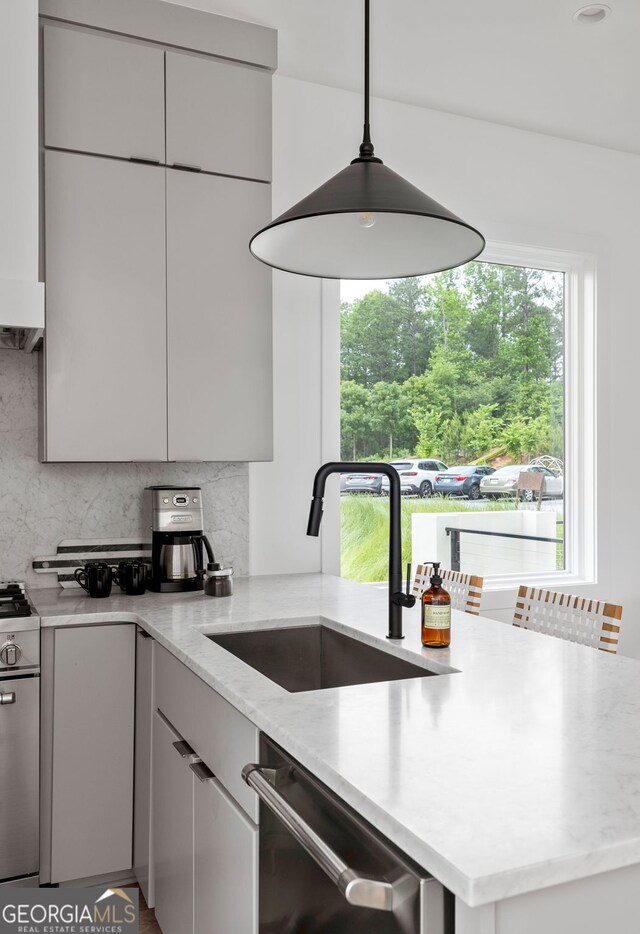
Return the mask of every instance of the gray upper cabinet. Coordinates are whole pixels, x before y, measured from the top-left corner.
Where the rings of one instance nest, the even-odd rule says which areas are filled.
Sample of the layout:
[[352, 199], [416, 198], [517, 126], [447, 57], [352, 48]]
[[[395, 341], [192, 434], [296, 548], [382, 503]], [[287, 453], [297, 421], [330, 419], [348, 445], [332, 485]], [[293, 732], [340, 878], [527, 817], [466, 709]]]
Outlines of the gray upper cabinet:
[[256, 461], [272, 459], [272, 384], [271, 271], [249, 255], [248, 240], [271, 219], [271, 69], [275, 64], [275, 31], [165, 3], [150, 3], [144, 17], [136, 4], [125, 2], [46, 0], [41, 10], [43, 38], [44, 252], [46, 289], [44, 361], [42, 365], [40, 459], [51, 462]]
[[45, 461], [166, 461], [166, 304], [165, 277], [165, 168], [49, 150], [45, 158], [46, 328]]
[[164, 54], [163, 49], [112, 37], [55, 25], [44, 25], [44, 146], [119, 157], [164, 162]]
[[195, 55], [168, 51], [166, 55], [166, 144], [168, 165], [185, 165], [205, 171], [252, 179], [271, 180], [271, 76], [268, 71], [250, 66], [219, 61]]
[[238, 179], [167, 169], [168, 460], [252, 461], [269, 460], [272, 456], [272, 328], [270, 271], [252, 257], [247, 246], [251, 235], [270, 218], [271, 191], [269, 185]]

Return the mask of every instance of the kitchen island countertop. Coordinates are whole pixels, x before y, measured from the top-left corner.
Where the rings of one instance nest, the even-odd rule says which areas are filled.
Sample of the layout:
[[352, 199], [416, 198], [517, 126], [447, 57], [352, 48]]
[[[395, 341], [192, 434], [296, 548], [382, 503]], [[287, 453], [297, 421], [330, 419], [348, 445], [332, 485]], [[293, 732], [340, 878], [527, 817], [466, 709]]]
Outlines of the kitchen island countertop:
[[[217, 599], [197, 593], [90, 599], [82, 591], [47, 588], [29, 591], [44, 627], [130, 622], [138, 624], [471, 907], [640, 862], [640, 663], [454, 610], [451, 647], [434, 651], [420, 647], [419, 606], [404, 612], [405, 640], [387, 641], [387, 587], [356, 584], [323, 574], [236, 578], [234, 597]], [[318, 618], [391, 652], [427, 666], [441, 676], [290, 694], [203, 636], [208, 633], [318, 622]]]

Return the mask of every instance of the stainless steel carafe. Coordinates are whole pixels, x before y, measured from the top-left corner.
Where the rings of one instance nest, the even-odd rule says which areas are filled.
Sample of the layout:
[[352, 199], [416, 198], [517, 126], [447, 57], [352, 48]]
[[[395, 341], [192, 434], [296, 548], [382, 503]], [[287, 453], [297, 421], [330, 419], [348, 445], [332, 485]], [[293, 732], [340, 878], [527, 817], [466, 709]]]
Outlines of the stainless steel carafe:
[[159, 568], [162, 578], [168, 582], [189, 580], [196, 578], [198, 566], [194, 538], [178, 536], [161, 544], [159, 562]]

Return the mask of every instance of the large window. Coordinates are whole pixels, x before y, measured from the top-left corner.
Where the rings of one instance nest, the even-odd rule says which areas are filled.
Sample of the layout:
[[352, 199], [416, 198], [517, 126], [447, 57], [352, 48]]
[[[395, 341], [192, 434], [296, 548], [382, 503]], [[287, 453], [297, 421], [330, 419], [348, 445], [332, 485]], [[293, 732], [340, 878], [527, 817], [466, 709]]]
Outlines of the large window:
[[[397, 466], [403, 492], [403, 535], [406, 561], [441, 560], [444, 565], [490, 577], [560, 573], [567, 567], [569, 526], [565, 519], [566, 484], [570, 473], [566, 449], [567, 306], [576, 299], [574, 274], [559, 261], [548, 266], [500, 262], [479, 262], [428, 277], [380, 282], [341, 282], [341, 455], [344, 460], [383, 460]], [[341, 566], [343, 576], [359, 581], [379, 581], [387, 578], [388, 481], [372, 472], [341, 477]]]

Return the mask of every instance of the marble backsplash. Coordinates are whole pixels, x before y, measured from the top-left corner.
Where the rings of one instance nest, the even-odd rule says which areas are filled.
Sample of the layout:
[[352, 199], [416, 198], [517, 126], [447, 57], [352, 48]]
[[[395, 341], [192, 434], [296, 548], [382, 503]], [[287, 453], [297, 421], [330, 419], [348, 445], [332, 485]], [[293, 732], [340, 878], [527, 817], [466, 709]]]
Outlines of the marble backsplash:
[[60, 540], [71, 538], [124, 537], [142, 535], [142, 492], [145, 486], [162, 483], [202, 486], [206, 530], [218, 559], [233, 565], [236, 574], [248, 573], [248, 465], [231, 463], [161, 464], [42, 464], [38, 461], [37, 426], [37, 355], [11, 350], [0, 350], [0, 579], [21, 579], [32, 587], [50, 586], [55, 579], [47, 575], [36, 575], [31, 568], [32, 557], [52, 553]]

